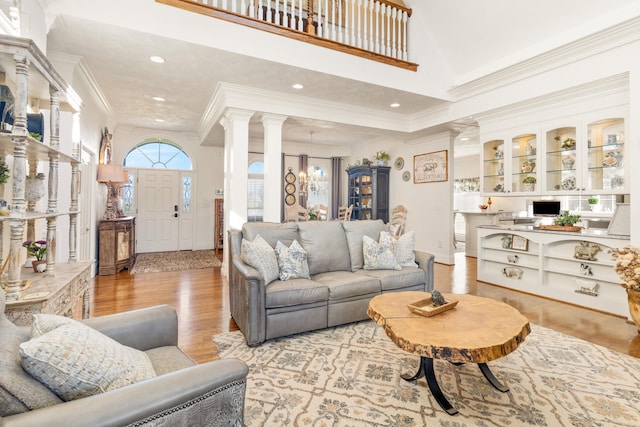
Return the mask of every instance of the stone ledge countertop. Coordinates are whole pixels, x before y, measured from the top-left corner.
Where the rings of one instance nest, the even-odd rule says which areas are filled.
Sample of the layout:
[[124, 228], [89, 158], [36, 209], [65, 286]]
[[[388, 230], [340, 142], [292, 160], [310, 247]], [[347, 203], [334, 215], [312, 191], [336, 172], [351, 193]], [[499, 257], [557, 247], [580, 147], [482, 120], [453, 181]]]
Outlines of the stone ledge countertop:
[[630, 236], [626, 235], [618, 235], [608, 234], [607, 230], [601, 229], [583, 229], [579, 232], [570, 232], [550, 230], [544, 230], [532, 225], [482, 225], [478, 228], [503, 230], [508, 231], [513, 231], [532, 232], [554, 234], [569, 236], [598, 237], [605, 238], [610, 238], [622, 240], [630, 240]]

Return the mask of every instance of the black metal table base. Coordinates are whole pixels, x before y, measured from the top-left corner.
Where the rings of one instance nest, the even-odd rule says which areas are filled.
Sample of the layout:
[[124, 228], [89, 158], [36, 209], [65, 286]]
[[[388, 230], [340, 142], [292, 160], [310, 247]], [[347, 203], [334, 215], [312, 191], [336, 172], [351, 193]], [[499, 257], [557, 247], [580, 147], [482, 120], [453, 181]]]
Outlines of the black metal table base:
[[[426, 379], [429, 388], [432, 394], [440, 406], [450, 415], [454, 415], [458, 413], [457, 409], [453, 407], [443, 393], [437, 381], [434, 370], [433, 358], [421, 356], [420, 363], [417, 373], [410, 377], [407, 375], [402, 375], [402, 378], [407, 381], [414, 381], [420, 378], [424, 375]], [[485, 377], [491, 384], [493, 387], [502, 392], [508, 392], [509, 388], [500, 383], [490, 370], [486, 363], [479, 363], [478, 366]]]

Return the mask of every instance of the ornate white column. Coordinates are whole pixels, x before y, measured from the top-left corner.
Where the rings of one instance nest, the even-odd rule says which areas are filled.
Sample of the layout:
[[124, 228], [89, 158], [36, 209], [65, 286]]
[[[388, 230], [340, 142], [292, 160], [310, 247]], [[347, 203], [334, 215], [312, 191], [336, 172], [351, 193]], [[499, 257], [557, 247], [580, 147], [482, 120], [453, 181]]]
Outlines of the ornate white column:
[[227, 275], [228, 264], [229, 244], [226, 234], [229, 229], [233, 228], [240, 229], [247, 220], [248, 165], [248, 155], [249, 121], [255, 112], [246, 110], [230, 108], [225, 110], [223, 117], [220, 122], [225, 131], [224, 152], [224, 227], [225, 237], [224, 241], [222, 274]]
[[264, 194], [263, 221], [268, 222], [281, 222], [281, 215], [283, 191], [282, 184], [283, 179], [282, 172], [282, 126], [287, 117], [282, 115], [263, 113], [260, 118], [264, 128]]

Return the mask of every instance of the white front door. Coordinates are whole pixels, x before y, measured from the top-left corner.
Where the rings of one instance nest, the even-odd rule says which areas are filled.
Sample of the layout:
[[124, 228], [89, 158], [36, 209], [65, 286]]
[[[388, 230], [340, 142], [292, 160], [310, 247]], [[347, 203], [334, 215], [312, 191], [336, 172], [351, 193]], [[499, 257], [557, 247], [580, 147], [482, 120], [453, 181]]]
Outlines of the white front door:
[[137, 253], [154, 252], [177, 251], [180, 246], [179, 234], [180, 208], [180, 171], [152, 169], [148, 170], [140, 169], [138, 173], [138, 180], [137, 191], [138, 197], [136, 227]]

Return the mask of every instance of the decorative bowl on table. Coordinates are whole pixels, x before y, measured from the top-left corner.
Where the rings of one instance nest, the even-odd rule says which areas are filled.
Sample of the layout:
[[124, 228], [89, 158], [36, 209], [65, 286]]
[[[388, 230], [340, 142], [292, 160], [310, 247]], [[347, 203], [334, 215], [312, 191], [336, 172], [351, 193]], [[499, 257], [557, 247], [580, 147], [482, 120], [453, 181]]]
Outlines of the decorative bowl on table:
[[486, 210], [488, 207], [488, 205], [486, 204], [480, 204], [479, 207], [481, 210]]

